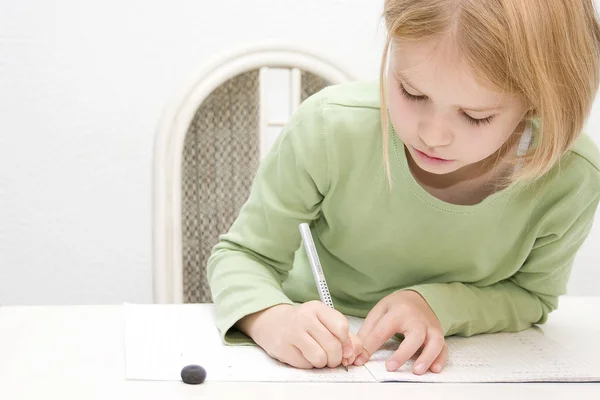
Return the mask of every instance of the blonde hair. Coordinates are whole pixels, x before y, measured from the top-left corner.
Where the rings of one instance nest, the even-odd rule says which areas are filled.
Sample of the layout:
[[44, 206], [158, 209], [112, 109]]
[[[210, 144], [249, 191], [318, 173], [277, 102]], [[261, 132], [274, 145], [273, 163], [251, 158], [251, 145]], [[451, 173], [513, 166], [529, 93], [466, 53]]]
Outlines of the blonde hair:
[[531, 110], [525, 118], [539, 120], [539, 129], [535, 138], [535, 144], [521, 160], [520, 168], [513, 171], [510, 181], [529, 181], [543, 176], [569, 149], [581, 132], [592, 105], [599, 84], [600, 30], [592, 0], [385, 0], [383, 15], [388, 33], [380, 70], [380, 91], [385, 169], [390, 179], [388, 128], [389, 123], [386, 99], [385, 81], [389, 48], [393, 41], [420, 41], [452, 34], [455, 44], [480, 81], [498, 89], [523, 95]]

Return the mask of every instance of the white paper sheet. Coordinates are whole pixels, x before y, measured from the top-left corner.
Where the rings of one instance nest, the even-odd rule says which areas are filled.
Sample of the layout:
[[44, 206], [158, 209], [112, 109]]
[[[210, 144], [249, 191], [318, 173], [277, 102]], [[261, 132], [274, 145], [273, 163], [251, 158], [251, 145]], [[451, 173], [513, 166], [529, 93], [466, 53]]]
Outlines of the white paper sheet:
[[[257, 346], [224, 346], [214, 322], [213, 308], [202, 305], [140, 305], [126, 304], [125, 309], [125, 341], [126, 379], [145, 380], [181, 380], [180, 372], [183, 367], [190, 364], [201, 364], [207, 371], [207, 381], [305, 382], [366, 382], [389, 381], [442, 382], [600, 381], [600, 372], [582, 360], [577, 359], [566, 350], [534, 328], [523, 332], [482, 335], [466, 338], [453, 337], [447, 338], [449, 349], [449, 362], [441, 374], [428, 373], [419, 377], [411, 373], [412, 360], [396, 372], [388, 372], [385, 368], [385, 362], [399, 345], [397, 341], [389, 341], [362, 367], [351, 366], [349, 372], [341, 367], [334, 369], [299, 370], [274, 360]], [[362, 319], [349, 317], [351, 328], [355, 333], [362, 323]]]
[[127, 379], [142, 380], [181, 380], [180, 373], [183, 367], [190, 364], [199, 364], [207, 370], [207, 380], [214, 381], [299, 382], [374, 382], [375, 380], [365, 367], [350, 366], [348, 372], [343, 368], [302, 370], [294, 368], [273, 359], [257, 346], [224, 346], [215, 325], [212, 307], [192, 305], [136, 305], [126, 304], [125, 309], [125, 331], [126, 375]]

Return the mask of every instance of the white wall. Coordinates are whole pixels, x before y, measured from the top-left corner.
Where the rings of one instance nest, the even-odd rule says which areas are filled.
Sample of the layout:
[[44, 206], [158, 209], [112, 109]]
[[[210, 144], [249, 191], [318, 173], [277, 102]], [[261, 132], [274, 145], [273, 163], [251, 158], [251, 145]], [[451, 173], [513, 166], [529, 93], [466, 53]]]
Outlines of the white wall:
[[0, 0], [0, 302], [6, 304], [45, 303], [116, 303], [124, 301], [151, 302], [151, 163], [153, 140], [158, 120], [167, 102], [178, 93], [193, 71], [216, 54], [267, 38], [276, 38], [319, 48], [333, 59], [345, 64], [357, 77], [375, 77], [380, 46], [377, 36], [379, 6], [371, 0], [340, 1], [334, 0], [214, 0], [160, 1]]
[[[151, 302], [151, 168], [153, 140], [157, 123], [166, 103], [177, 94], [194, 70], [218, 53], [271, 37], [318, 49], [345, 66], [358, 78], [371, 79], [377, 77], [381, 40], [380, 11], [382, 0], [179, 0], [114, 0], [92, 1], [64, 0], [0, 0], [0, 304], [62, 304]], [[600, 225], [596, 227], [577, 261], [570, 293], [600, 295], [596, 282], [600, 279], [599, 261]], [[589, 127], [600, 143], [600, 105], [596, 105]]]

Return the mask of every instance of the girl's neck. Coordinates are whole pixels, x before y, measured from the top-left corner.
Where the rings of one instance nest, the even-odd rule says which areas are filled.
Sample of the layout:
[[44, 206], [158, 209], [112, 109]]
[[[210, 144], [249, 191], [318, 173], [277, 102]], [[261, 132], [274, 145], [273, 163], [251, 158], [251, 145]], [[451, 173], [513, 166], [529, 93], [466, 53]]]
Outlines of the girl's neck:
[[510, 154], [516, 154], [520, 135], [515, 135], [498, 151], [482, 161], [466, 166], [450, 173], [441, 175], [430, 173], [421, 169], [411, 157], [410, 152], [406, 151], [410, 170], [417, 182], [428, 192], [433, 196], [449, 203], [463, 205], [473, 205], [479, 203], [492, 194], [508, 186], [507, 179], [513, 171], [513, 165], [509, 161]]

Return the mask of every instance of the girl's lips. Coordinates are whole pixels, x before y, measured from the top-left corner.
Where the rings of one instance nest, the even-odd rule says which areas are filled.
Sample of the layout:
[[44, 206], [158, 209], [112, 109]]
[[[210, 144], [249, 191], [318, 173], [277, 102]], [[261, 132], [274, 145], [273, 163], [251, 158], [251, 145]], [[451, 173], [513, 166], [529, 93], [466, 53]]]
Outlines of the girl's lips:
[[413, 147], [413, 148], [417, 154], [423, 160], [429, 163], [435, 164], [439, 164], [448, 163], [454, 160], [451, 160], [445, 159], [432, 156]]

